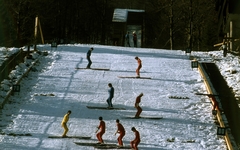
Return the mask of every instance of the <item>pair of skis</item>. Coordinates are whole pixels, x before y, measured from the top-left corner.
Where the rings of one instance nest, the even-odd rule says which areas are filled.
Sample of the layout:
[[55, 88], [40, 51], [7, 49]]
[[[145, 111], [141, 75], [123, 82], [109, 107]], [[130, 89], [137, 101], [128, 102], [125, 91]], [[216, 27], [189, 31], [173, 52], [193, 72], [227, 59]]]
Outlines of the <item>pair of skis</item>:
[[97, 149], [131, 149], [131, 147], [129, 146], [125, 146], [119, 147], [118, 145], [109, 143], [97, 144], [99, 143], [89, 143], [77, 142], [73, 142], [76, 144], [82, 146], [92, 146]]
[[[94, 148], [101, 149], [131, 149], [131, 147], [127, 146], [120, 147], [118, 146], [119, 145], [106, 143], [102, 144], [95, 143], [83, 142], [73, 142], [76, 144], [82, 146], [93, 146]], [[91, 137], [85, 136], [68, 136], [64, 137], [60, 136], [56, 136], [52, 135], [53, 136], [48, 136], [48, 138], [60, 138], [64, 139], [71, 138], [82, 139], [87, 140], [91, 139]]]

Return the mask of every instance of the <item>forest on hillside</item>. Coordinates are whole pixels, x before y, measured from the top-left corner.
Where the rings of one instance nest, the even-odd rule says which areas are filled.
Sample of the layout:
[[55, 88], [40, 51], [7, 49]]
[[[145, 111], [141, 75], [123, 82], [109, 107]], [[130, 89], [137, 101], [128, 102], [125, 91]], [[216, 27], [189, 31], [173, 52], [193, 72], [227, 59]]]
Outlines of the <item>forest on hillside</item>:
[[[218, 22], [217, 18], [217, 13], [215, 9], [215, 0], [67, 0], [0, 0], [0, 46], [4, 46], [8, 47], [13, 46], [19, 47], [21, 46], [33, 44], [35, 40], [34, 35], [35, 19], [38, 15], [44, 37], [45, 43], [49, 43], [57, 39], [63, 39], [65, 44], [74, 42], [79, 43], [94, 43], [107, 45], [106, 39], [111, 38], [111, 29], [113, 13], [115, 8], [132, 9], [138, 9], [145, 10], [144, 19], [145, 17], [145, 47], [153, 48], [176, 49], [183, 49], [190, 47], [194, 50], [203, 51], [212, 50], [214, 44], [218, 42], [217, 26]], [[41, 39], [36, 42], [41, 42]]]

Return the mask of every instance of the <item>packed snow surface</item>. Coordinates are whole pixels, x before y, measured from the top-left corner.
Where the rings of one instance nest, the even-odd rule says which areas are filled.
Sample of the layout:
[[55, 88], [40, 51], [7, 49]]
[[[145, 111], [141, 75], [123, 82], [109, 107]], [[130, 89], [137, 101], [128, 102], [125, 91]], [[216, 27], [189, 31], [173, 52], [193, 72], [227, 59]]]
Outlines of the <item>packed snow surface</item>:
[[[106, 124], [106, 132], [103, 136], [105, 143], [112, 143], [117, 144], [116, 125], [115, 119], [119, 119], [125, 128], [126, 134], [123, 139], [124, 145], [129, 145], [130, 141], [134, 139], [134, 133], [130, 130], [133, 126], [140, 132], [141, 138], [139, 149], [144, 150], [220, 150], [227, 149], [224, 139], [216, 135], [217, 127], [215, 118], [211, 113], [212, 106], [208, 97], [204, 96], [195, 95], [195, 93], [207, 93], [206, 89], [202, 79], [197, 69], [191, 69], [191, 61], [184, 51], [178, 50], [166, 50], [92, 45], [74, 44], [76, 45], [60, 45], [55, 49], [51, 49], [50, 45], [42, 45], [38, 46], [41, 51], [48, 51], [48, 56], [38, 56], [39, 59], [32, 70], [21, 82], [21, 91], [10, 97], [8, 102], [1, 111], [0, 118], [0, 148], [6, 150], [60, 150], [73, 150], [77, 149], [86, 150], [91, 150], [95, 148], [91, 146], [79, 146], [73, 142], [97, 143], [96, 132], [96, 128], [99, 124], [98, 116], [102, 116]], [[192, 53], [203, 61], [213, 61], [218, 60], [218, 65], [224, 67], [221, 69], [226, 79], [228, 74], [235, 75], [239, 73], [239, 68], [225, 63], [221, 63], [220, 59], [226, 61], [235, 59], [229, 54], [225, 59], [221, 55], [220, 51], [206, 53]], [[69, 109], [73, 111], [68, 122], [69, 129], [68, 136], [91, 136], [90, 140], [66, 138], [62, 139], [57, 139], [47, 138], [51, 135], [62, 135], [63, 131], [61, 124], [62, 119]], [[98, 106], [107, 107], [108, 89], [108, 83], [112, 83], [115, 90], [113, 101], [113, 106], [119, 108], [123, 108], [126, 110], [111, 110], [89, 109], [85, 106]], [[135, 99], [141, 92], [144, 93], [140, 105], [143, 110], [141, 116], [163, 117], [163, 119], [156, 120], [150, 119], [126, 119], [127, 116], [135, 116], [136, 110], [134, 107]], [[142, 61], [141, 77], [149, 77], [152, 79], [132, 79], [120, 78], [117, 76], [136, 76], [137, 61], [134, 59], [137, 55]], [[92, 47], [94, 48], [91, 58], [93, 63], [91, 68], [103, 68], [110, 69], [109, 71], [84, 69], [76, 69], [77, 67], [84, 68], [87, 66], [86, 52]], [[228, 82], [234, 89], [238, 95], [237, 86], [230, 78]], [[14, 70], [9, 76], [13, 78], [19, 71]], [[27, 70], [22, 63], [18, 68]], [[1, 86], [2, 92], [6, 87]], [[214, 60], [213, 56], [219, 58]], [[236, 79], [239, 81], [239, 75]], [[8, 85], [3, 83], [0, 85]], [[238, 72], [234, 74], [231, 72]]]

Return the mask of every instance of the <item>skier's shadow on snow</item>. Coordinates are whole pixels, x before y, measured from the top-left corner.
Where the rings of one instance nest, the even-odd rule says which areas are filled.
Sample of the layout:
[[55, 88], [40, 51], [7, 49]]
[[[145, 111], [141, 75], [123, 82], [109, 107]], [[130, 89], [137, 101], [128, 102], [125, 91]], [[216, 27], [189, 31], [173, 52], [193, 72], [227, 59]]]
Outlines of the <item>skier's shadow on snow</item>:
[[[79, 62], [76, 64], [75, 68], [79, 68], [80, 66], [81, 63], [82, 65], [83, 59], [82, 57], [81, 57]], [[77, 71], [78, 70], [75, 70], [75, 74]]]

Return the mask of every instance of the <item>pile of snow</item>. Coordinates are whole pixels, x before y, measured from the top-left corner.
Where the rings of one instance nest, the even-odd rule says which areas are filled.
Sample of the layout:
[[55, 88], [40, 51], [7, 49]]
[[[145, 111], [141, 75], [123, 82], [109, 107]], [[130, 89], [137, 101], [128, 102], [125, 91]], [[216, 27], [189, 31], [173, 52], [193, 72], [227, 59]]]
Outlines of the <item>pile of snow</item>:
[[215, 63], [218, 67], [222, 76], [223, 76], [228, 84], [229, 87], [232, 88], [236, 98], [240, 100], [240, 86], [239, 88], [240, 82], [240, 58], [230, 53], [228, 53], [226, 57], [223, 56], [223, 52], [221, 51], [213, 51], [209, 52], [204, 52], [206, 53], [200, 52], [195, 52], [192, 54], [200, 57], [198, 58], [201, 62], [202, 61], [210, 60], [205, 58], [210, 58], [207, 56], [211, 56], [211, 61]]
[[18, 52], [19, 50], [19, 48], [10, 48], [0, 47], [0, 66], [1, 66], [3, 62], [7, 60], [8, 58], [9, 57]]
[[[13, 85], [17, 84], [18, 81], [23, 77], [26, 72], [30, 69], [34, 70], [34, 66], [33, 68], [30, 68], [33, 64], [36, 59], [40, 56], [37, 52], [35, 52], [30, 55], [32, 55], [32, 59], [29, 59], [25, 58], [24, 62], [18, 65], [9, 73], [8, 78], [9, 79], [5, 79], [1, 82], [0, 89], [0, 98], [1, 98], [0, 103], [1, 105], [4, 101], [5, 97], [9, 94], [12, 89]], [[12, 48], [10, 52], [12, 53], [5, 54], [8, 56], [16, 53], [20, 50], [16, 48]]]

